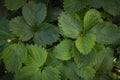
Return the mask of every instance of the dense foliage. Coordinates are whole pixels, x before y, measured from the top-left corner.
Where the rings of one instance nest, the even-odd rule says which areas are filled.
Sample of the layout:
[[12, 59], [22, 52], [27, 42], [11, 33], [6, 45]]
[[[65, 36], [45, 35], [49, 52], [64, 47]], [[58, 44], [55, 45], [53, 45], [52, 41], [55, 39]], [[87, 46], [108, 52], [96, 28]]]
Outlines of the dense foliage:
[[116, 80], [120, 78], [119, 73], [120, 75], [120, 16], [119, 18], [120, 12], [120, 0], [0, 0], [0, 80]]

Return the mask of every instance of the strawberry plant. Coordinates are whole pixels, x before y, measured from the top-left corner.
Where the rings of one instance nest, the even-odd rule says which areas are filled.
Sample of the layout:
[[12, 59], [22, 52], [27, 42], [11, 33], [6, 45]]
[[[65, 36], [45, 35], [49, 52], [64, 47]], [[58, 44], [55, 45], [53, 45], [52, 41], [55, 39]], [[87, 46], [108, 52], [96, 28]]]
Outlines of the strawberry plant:
[[120, 12], [120, 0], [1, 0], [0, 3], [0, 80], [119, 80], [120, 78], [120, 41], [120, 22], [119, 18]]

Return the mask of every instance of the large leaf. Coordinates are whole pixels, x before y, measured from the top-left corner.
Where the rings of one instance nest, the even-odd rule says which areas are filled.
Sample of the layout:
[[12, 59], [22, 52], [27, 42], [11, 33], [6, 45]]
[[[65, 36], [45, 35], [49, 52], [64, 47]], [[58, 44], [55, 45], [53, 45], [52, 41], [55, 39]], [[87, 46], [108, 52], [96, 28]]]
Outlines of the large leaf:
[[90, 9], [89, 12], [88, 10], [84, 17], [84, 29], [87, 30], [88, 30], [95, 26], [103, 21], [101, 17], [101, 15], [98, 11], [94, 9]]
[[25, 41], [26, 41], [32, 38], [33, 36], [33, 31], [32, 33], [31, 29], [27, 24], [23, 18], [24, 17], [16, 17], [12, 19], [9, 24], [10, 26], [10, 30], [14, 33], [12, 34], [16, 34], [19, 38], [20, 40]]
[[26, 47], [22, 44], [13, 44], [9, 46], [4, 50], [3, 54], [3, 58], [5, 65], [6, 69], [11, 72], [14, 72], [18, 70], [19, 69], [21, 69], [19, 68], [23, 65], [22, 64], [25, 60], [27, 56], [27, 52]]
[[46, 63], [47, 54], [46, 50], [40, 46], [34, 45], [29, 45], [27, 46], [28, 52], [28, 56], [25, 62], [26, 65], [29, 65], [37, 67], [42, 67], [40, 66], [44, 65], [45, 61]]
[[81, 23], [78, 21], [80, 20], [78, 20], [72, 16], [68, 14], [63, 12], [60, 16], [58, 22], [59, 20], [59, 27], [61, 31], [62, 34], [67, 37], [74, 38], [78, 37], [80, 32], [81, 32], [82, 28]]
[[77, 41], [76, 39], [75, 44], [78, 50], [83, 54], [87, 54], [91, 51], [95, 44], [96, 38], [97, 37], [93, 34], [89, 33], [90, 34], [86, 34], [77, 38]]
[[8, 9], [12, 10], [16, 10], [22, 7], [26, 2], [26, 0], [5, 0], [5, 5]]
[[49, 67], [45, 67], [42, 72], [42, 80], [61, 80], [60, 77], [60, 73], [56, 68], [48, 66]]
[[53, 52], [55, 57], [61, 60], [67, 60], [71, 59], [72, 56], [71, 49], [73, 45], [73, 41], [69, 40], [63, 40], [61, 43], [56, 46]]
[[85, 8], [88, 3], [88, 0], [64, 0], [64, 10], [70, 13], [73, 13], [78, 11], [84, 8]]
[[120, 28], [117, 27], [117, 25], [113, 24], [110, 22], [104, 22], [104, 23], [99, 25], [99, 26], [94, 27], [91, 31], [96, 34], [97, 43], [98, 42], [106, 44], [111, 44], [116, 41], [116, 40], [120, 38]]
[[27, 66], [20, 69], [20, 70], [16, 72], [15, 76], [15, 80], [41, 80], [41, 74], [40, 69], [32, 66]]
[[34, 38], [34, 42], [41, 45], [46, 46], [46, 45], [50, 45], [58, 40], [59, 36], [59, 31], [57, 27], [51, 24], [46, 23], [43, 23], [40, 25], [40, 29], [36, 32], [35, 33]]
[[29, 25], [34, 26], [36, 23], [38, 25], [45, 19], [47, 11], [46, 8], [45, 4], [41, 3], [37, 4], [33, 2], [30, 2], [24, 6], [22, 12], [24, 17], [26, 21]]
[[118, 0], [103, 0], [103, 9], [112, 15], [119, 15], [120, 13], [120, 1]]

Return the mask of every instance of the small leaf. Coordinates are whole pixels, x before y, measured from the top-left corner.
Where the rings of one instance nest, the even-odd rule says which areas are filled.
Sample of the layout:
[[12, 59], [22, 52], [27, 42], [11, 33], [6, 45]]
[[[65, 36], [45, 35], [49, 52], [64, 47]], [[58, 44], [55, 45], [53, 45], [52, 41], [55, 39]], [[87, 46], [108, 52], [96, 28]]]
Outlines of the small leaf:
[[93, 34], [89, 33], [90, 34], [86, 34], [77, 38], [77, 41], [76, 39], [75, 44], [78, 50], [83, 54], [87, 54], [91, 51], [95, 44], [96, 38], [97, 37]]
[[24, 6], [22, 10], [23, 16], [28, 24], [32, 26], [36, 25], [34, 24], [40, 25], [41, 22], [45, 19], [47, 11], [46, 8], [45, 4], [41, 3], [37, 4], [33, 2], [30, 2]]
[[26, 2], [26, 0], [5, 0], [5, 5], [8, 9], [12, 10], [16, 10], [22, 7]]
[[44, 65], [45, 61], [46, 63], [47, 54], [46, 50], [40, 46], [34, 45], [29, 45], [27, 46], [28, 52], [28, 56], [25, 62], [26, 65], [29, 65], [37, 67], [42, 67], [40, 66]]
[[46, 23], [43, 23], [40, 25], [40, 29], [36, 32], [35, 33], [34, 38], [34, 42], [41, 45], [46, 46], [46, 45], [50, 45], [58, 40], [59, 36], [59, 31], [57, 27], [51, 24]]
[[27, 52], [26, 47], [22, 44], [13, 44], [9, 46], [4, 50], [3, 54], [3, 58], [5, 65], [6, 69], [10, 72], [14, 72], [18, 70], [19, 69], [21, 69], [19, 68], [23, 65], [22, 64], [25, 60], [27, 56]]
[[102, 17], [101, 19], [101, 15], [97, 10], [93, 9], [91, 9], [88, 11], [87, 12], [84, 17], [84, 29], [87, 30], [88, 30], [100, 23], [103, 22]]
[[64, 10], [72, 14], [73, 13], [79, 11], [87, 6], [89, 0], [64, 0]]
[[20, 40], [25, 41], [26, 41], [32, 38], [33, 36], [33, 32], [31, 30], [30, 26], [28, 26], [24, 19], [22, 18], [24, 17], [16, 17], [12, 19], [9, 24], [10, 26], [10, 30], [14, 33], [12, 34], [16, 34], [19, 38]]
[[61, 80], [60, 77], [60, 73], [56, 68], [48, 66], [47, 68], [46, 66], [42, 72], [42, 80]]
[[15, 80], [41, 80], [41, 73], [39, 69], [40, 68], [38, 68], [31, 66], [27, 66], [22, 68], [17, 72], [16, 72], [15, 76]]
[[72, 16], [63, 12], [60, 16], [58, 22], [59, 20], [59, 27], [61, 31], [62, 35], [63, 35], [67, 37], [74, 38], [78, 37], [80, 32], [82, 31], [82, 27], [80, 22], [78, 21], [80, 20], [78, 20]]
[[72, 48], [73, 42], [70, 40], [64, 40], [59, 43], [61, 44], [58, 44], [55, 48], [53, 52], [55, 57], [61, 60], [67, 60], [71, 59], [72, 55], [71, 50], [71, 46]]
[[91, 32], [95, 33], [97, 42], [105, 44], [111, 44], [116, 41], [120, 38], [120, 28], [117, 27], [117, 25], [113, 24], [110, 22], [104, 22], [104, 23], [97, 26], [92, 29], [91, 28]]

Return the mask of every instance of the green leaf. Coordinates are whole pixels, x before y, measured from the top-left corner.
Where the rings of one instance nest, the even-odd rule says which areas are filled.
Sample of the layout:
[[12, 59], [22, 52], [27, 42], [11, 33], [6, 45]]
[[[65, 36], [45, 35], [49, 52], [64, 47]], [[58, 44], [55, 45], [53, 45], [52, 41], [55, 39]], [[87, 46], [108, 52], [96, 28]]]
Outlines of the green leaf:
[[90, 66], [86, 67], [78, 68], [75, 69], [77, 74], [85, 80], [93, 80], [93, 76], [94, 77], [96, 72], [95, 69]]
[[40, 25], [40, 29], [36, 32], [35, 33], [34, 38], [34, 42], [41, 45], [46, 46], [46, 45], [50, 45], [58, 40], [59, 36], [59, 31], [57, 27], [51, 24], [46, 23], [43, 23]]
[[47, 53], [45, 49], [40, 46], [34, 45], [28, 45], [27, 47], [28, 51], [28, 55], [26, 60], [25, 63], [27, 65], [36, 66], [34, 67], [39, 67], [43, 66], [46, 61], [47, 57]]
[[32, 66], [27, 66], [22, 68], [17, 72], [16, 72], [15, 76], [15, 80], [41, 80], [41, 74], [40, 69]]
[[93, 49], [94, 53], [98, 53], [104, 49], [105, 49], [105, 48], [104, 44], [98, 43], [96, 43]]
[[40, 25], [41, 22], [45, 19], [47, 11], [46, 9], [46, 5], [42, 3], [37, 4], [33, 2], [30, 2], [24, 6], [22, 10], [23, 16], [28, 24], [32, 26], [37, 25], [35, 24]]
[[78, 20], [72, 16], [68, 14], [63, 12], [62, 14], [61, 12], [61, 14], [58, 21], [59, 21], [59, 27], [63, 35], [67, 37], [74, 38], [78, 37], [80, 32], [82, 31], [82, 27], [80, 22], [78, 21], [80, 20]]
[[103, 22], [102, 17], [101, 19], [101, 15], [97, 10], [93, 9], [91, 9], [88, 11], [87, 12], [84, 17], [84, 29], [87, 30], [88, 30], [100, 23]]
[[7, 44], [9, 39], [11, 39], [13, 36], [11, 32], [9, 31], [9, 27], [8, 22], [9, 24], [8, 20], [4, 19], [1, 19], [0, 22], [0, 46], [3, 46]]
[[27, 24], [23, 18], [24, 17], [16, 17], [12, 19], [9, 24], [10, 26], [10, 30], [14, 33], [12, 34], [16, 34], [19, 38], [20, 40], [25, 41], [26, 41], [32, 38], [33, 36], [33, 31], [32, 33], [31, 29]]
[[61, 80], [60, 77], [60, 73], [56, 68], [48, 66], [49, 67], [45, 67], [42, 72], [42, 80]]
[[120, 13], [120, 1], [118, 0], [103, 0], [103, 9], [112, 15], [119, 15]]
[[48, 56], [45, 64], [47, 66], [56, 66], [60, 63], [62, 62], [53, 56], [54, 55], [52, 51], [51, 50], [49, 54], [48, 52]]
[[114, 53], [112, 49], [110, 48], [106, 48], [106, 49], [103, 54], [104, 54], [106, 53], [105, 57], [101, 65], [100, 70], [102, 72], [107, 73], [111, 71], [113, 67], [114, 63], [113, 62], [114, 57], [113, 56]]
[[26, 2], [26, 0], [5, 0], [5, 5], [8, 9], [12, 10], [16, 10], [22, 7]]
[[12, 44], [6, 48], [3, 53], [3, 58], [5, 65], [6, 69], [10, 72], [14, 72], [21, 68], [22, 64], [25, 60], [27, 56], [27, 52], [26, 47], [22, 44]]
[[91, 32], [95, 33], [97, 42], [105, 44], [111, 44], [120, 38], [120, 28], [117, 27], [117, 25], [113, 24], [110, 22], [104, 22], [104, 23], [97, 26], [92, 29], [91, 28]]
[[75, 63], [71, 62], [68, 62], [67, 64], [63, 66], [66, 77], [70, 80], [80, 80], [78, 75], [76, 74], [74, 68], [75, 70], [76, 66]]
[[64, 10], [72, 14], [73, 13], [79, 11], [87, 6], [89, 0], [64, 0]]
[[113, 58], [114, 60], [113, 55], [113, 50], [110, 48], [106, 48], [101, 51], [102, 52], [96, 53], [96, 57], [94, 63], [93, 64], [95, 65], [95, 69], [101, 72], [102, 73], [107, 73], [111, 71], [113, 66]]
[[74, 61], [77, 65], [79, 67], [84, 67], [92, 65], [93, 62], [95, 58], [95, 54], [92, 52], [88, 53], [90, 54], [85, 55], [78, 52], [76, 52], [74, 57]]
[[61, 73], [62, 80], [80, 80], [79, 76], [76, 74], [74, 68], [75, 70], [76, 66], [74, 62], [66, 62], [65, 64], [61, 63], [62, 64], [57, 65], [57, 70], [58, 68]]
[[73, 45], [73, 41], [65, 39], [66, 40], [61, 41], [60, 44], [58, 44], [55, 48], [53, 52], [55, 57], [58, 59], [63, 60], [67, 60], [71, 59], [72, 55], [71, 50]]
[[89, 33], [90, 34], [86, 34], [77, 38], [77, 41], [76, 39], [75, 44], [78, 50], [83, 54], [87, 54], [91, 51], [95, 44], [96, 38], [97, 37], [93, 34]]

